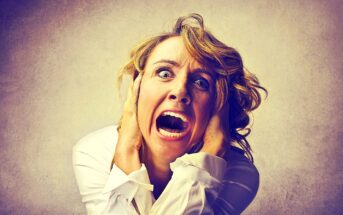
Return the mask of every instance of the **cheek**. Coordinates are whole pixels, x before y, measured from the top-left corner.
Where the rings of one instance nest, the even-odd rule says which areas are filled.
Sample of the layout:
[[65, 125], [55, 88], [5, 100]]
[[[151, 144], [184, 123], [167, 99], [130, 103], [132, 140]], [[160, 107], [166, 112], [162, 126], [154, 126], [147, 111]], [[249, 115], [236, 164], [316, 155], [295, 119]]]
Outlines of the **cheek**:
[[158, 92], [158, 88], [157, 88], [155, 83], [154, 85], [151, 81], [147, 80], [146, 81], [142, 81], [140, 88], [138, 103], [138, 106], [139, 104], [140, 108], [149, 109], [147, 106], [152, 106], [154, 102], [156, 99], [157, 93], [155, 92]]
[[207, 116], [204, 118], [209, 118], [213, 111], [215, 104], [215, 96], [211, 94], [207, 94], [202, 96], [199, 96], [199, 105], [202, 112], [203, 114]]
[[214, 105], [214, 101], [213, 96], [206, 96], [200, 97], [199, 95], [198, 99], [199, 97], [198, 101], [195, 106], [197, 107], [196, 113], [197, 115], [199, 128], [202, 132], [205, 130], [210, 119], [213, 111]]
[[154, 110], [155, 110], [158, 103], [156, 92], [158, 92], [155, 85], [150, 83], [149, 81], [142, 80], [141, 87], [140, 85], [140, 90], [138, 102], [138, 111], [137, 109], [138, 117], [138, 123], [142, 133], [144, 137], [149, 131]]

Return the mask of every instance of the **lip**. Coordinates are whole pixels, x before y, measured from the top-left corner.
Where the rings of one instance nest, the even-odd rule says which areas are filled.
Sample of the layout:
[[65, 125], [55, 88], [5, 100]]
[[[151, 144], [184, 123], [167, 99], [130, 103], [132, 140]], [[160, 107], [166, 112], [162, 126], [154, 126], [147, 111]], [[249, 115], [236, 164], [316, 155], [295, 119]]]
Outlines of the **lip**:
[[[160, 112], [155, 119], [154, 124], [156, 125], [154, 126], [157, 134], [162, 140], [169, 141], [179, 141], [183, 139], [189, 135], [192, 129], [192, 124], [190, 118], [186, 113], [186, 112], [178, 110], [165, 110], [161, 112]], [[161, 115], [166, 112], [170, 112], [175, 113], [182, 116], [183, 120], [184, 118], [188, 124], [187, 129], [175, 136], [167, 136], [163, 134], [164, 133], [163, 131], [161, 132], [159, 128], [157, 128], [157, 124], [156, 123], [157, 117], [161, 116]]]

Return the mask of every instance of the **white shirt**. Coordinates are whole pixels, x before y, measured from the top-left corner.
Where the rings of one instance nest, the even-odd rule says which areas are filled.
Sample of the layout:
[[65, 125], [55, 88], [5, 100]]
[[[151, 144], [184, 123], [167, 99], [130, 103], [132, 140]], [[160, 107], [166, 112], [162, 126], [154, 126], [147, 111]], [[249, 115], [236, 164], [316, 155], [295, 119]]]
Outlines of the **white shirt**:
[[229, 157], [224, 159], [204, 153], [185, 154], [170, 164], [173, 174], [171, 179], [159, 198], [155, 200], [152, 194], [153, 186], [150, 182], [147, 170], [144, 164], [137, 170], [127, 175], [114, 164], [111, 170], [111, 165], [118, 137], [116, 126], [109, 126], [92, 133], [81, 139], [73, 148], [73, 165], [78, 186], [88, 214], [117, 214], [121, 215], [142, 214], [174, 215], [189, 214], [239, 214], [248, 206], [255, 196], [259, 185], [259, 173], [253, 164], [237, 149], [230, 151]]

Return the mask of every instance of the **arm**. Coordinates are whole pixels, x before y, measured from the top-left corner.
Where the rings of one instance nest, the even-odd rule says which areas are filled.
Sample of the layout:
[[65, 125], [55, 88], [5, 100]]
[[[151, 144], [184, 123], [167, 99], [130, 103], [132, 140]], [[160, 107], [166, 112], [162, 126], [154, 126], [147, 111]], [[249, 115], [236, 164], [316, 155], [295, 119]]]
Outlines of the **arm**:
[[135, 209], [131, 203], [134, 197], [140, 199], [140, 207], [141, 211], [147, 211], [151, 206], [151, 201], [150, 190], [152, 190], [146, 169], [143, 164], [139, 170], [134, 171], [128, 175], [115, 165], [110, 170], [111, 162], [113, 157], [115, 145], [117, 140], [116, 127], [112, 126], [97, 131], [81, 139], [73, 148], [73, 163], [75, 175], [82, 199], [82, 201], [85, 205], [88, 214], [135, 214]]
[[227, 162], [227, 167], [224, 171], [225, 173], [222, 181], [221, 182], [221, 189], [217, 196], [213, 202], [212, 207], [215, 214], [240, 214], [253, 200], [257, 192], [259, 184], [259, 174], [256, 168], [244, 154], [244, 151], [235, 147], [229, 147], [224, 145], [230, 142], [230, 138], [227, 134], [225, 135], [223, 127], [229, 127], [228, 122], [224, 120], [229, 118], [227, 113], [229, 113], [228, 106], [224, 105], [211, 119], [206, 130], [204, 137], [204, 145], [200, 151], [207, 153], [212, 156], [216, 156], [224, 158]]
[[243, 210], [247, 208], [252, 201], [256, 195], [259, 185], [259, 174], [255, 166], [251, 163], [249, 159], [244, 156], [243, 152], [237, 152], [237, 150], [231, 150], [227, 159], [227, 167], [223, 179], [222, 183], [222, 187], [220, 191], [218, 196], [214, 202], [212, 206], [216, 214], [240, 214]]
[[[95, 134], [89, 135], [81, 140], [74, 148], [73, 153], [74, 171], [83, 201], [85, 203], [88, 214], [134, 214], [141, 213], [146, 214], [150, 208], [152, 203], [150, 192], [152, 189], [146, 168], [140, 163], [139, 156], [139, 150], [141, 143], [141, 134], [136, 121], [136, 104], [140, 81], [141, 76], [138, 76], [129, 91], [128, 99], [125, 103], [122, 121], [119, 133], [114, 139], [116, 128], [105, 134]], [[109, 143], [105, 148], [103, 143]], [[114, 144], [115, 140], [118, 144]]]
[[225, 107], [218, 113], [213, 116], [207, 128], [204, 138], [204, 145], [200, 151], [205, 152], [213, 156], [223, 157], [227, 161], [227, 165], [226, 169], [223, 169], [224, 175], [223, 179], [221, 182], [221, 187], [220, 192], [216, 195], [214, 195], [215, 199], [213, 202], [212, 207], [215, 214], [240, 214], [252, 201], [256, 195], [259, 185], [259, 174], [256, 168], [244, 154], [243, 150], [233, 147], [227, 148], [224, 150], [224, 144], [230, 141], [224, 133], [220, 119], [227, 119], [226, 114], [230, 112]]
[[219, 192], [221, 178], [223, 177], [223, 173], [222, 169], [225, 169], [226, 164], [225, 160], [215, 156], [211, 156], [205, 153], [197, 153], [193, 154], [185, 154], [170, 165], [173, 172], [173, 176], [165, 189], [161, 195], [157, 200], [151, 209], [150, 214], [168, 214], [168, 212], [172, 211], [176, 214], [213, 214], [206, 196], [207, 194], [214, 195]]
[[172, 178], [163, 192], [151, 209], [150, 214], [168, 214], [168, 211], [172, 211], [176, 214], [228, 214], [233, 215], [240, 214], [251, 202], [255, 196], [258, 188], [259, 180], [259, 175], [256, 169], [244, 155], [230, 150], [231, 156], [227, 161], [217, 156], [214, 156], [203, 152], [191, 154], [187, 154], [179, 158], [170, 165], [173, 172]]

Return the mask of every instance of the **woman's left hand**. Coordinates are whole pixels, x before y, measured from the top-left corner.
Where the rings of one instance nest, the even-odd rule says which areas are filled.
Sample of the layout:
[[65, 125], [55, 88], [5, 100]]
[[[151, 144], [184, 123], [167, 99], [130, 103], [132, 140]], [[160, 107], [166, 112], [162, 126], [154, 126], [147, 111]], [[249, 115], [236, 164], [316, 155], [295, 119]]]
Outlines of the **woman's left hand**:
[[219, 111], [212, 116], [209, 122], [204, 135], [204, 142], [203, 146], [200, 151], [201, 152], [205, 152], [212, 155], [216, 156], [223, 157], [225, 153], [225, 142], [227, 141], [224, 132], [224, 128], [223, 128], [221, 120], [229, 120], [228, 117], [228, 109], [225, 107]]

